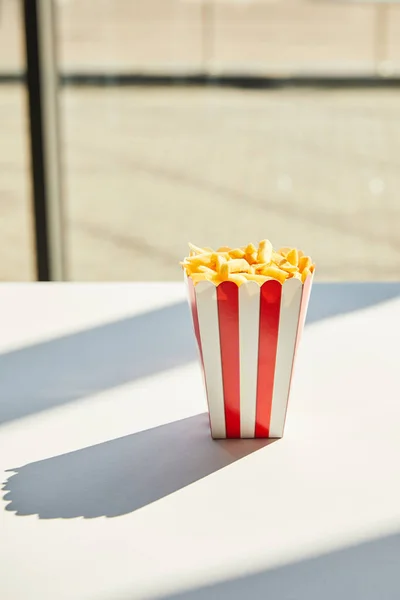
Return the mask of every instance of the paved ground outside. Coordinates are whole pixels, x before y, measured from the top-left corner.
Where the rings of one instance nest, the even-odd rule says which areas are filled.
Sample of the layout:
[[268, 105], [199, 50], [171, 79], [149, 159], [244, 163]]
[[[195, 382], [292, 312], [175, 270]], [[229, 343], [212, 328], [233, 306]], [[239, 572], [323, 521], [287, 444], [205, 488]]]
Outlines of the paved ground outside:
[[[400, 271], [399, 204], [400, 142], [400, 90], [282, 90], [256, 91], [166, 87], [156, 88], [64, 89], [61, 95], [65, 176], [65, 199], [69, 276], [73, 280], [173, 280], [181, 277], [177, 262], [186, 251], [187, 240], [201, 245], [242, 244], [269, 236], [276, 245], [294, 244], [312, 254], [319, 266], [318, 275], [321, 280], [398, 279]], [[0, 280], [24, 280], [33, 278], [33, 267], [24, 90], [20, 85], [0, 87]]]

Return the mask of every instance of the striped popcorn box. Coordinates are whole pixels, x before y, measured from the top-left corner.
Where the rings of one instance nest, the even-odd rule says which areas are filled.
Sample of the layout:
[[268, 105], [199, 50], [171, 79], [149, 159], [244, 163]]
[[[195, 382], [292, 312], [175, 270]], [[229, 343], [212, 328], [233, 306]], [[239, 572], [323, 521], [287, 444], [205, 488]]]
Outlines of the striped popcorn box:
[[294, 278], [288, 280], [282, 285], [279, 281], [271, 280], [260, 285], [252, 280], [239, 286], [231, 281], [224, 281], [217, 286], [209, 281], [201, 281], [195, 286], [190, 277], [185, 276], [195, 332], [206, 389], [212, 438], [216, 439], [225, 438], [279, 438], [283, 435], [295, 357], [305, 321], [313, 276], [309, 275], [304, 283]]

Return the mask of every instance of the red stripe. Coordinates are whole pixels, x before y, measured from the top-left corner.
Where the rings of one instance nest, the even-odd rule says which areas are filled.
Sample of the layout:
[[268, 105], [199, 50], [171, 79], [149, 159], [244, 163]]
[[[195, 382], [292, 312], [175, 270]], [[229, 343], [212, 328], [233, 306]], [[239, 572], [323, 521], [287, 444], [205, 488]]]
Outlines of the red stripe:
[[282, 290], [282, 285], [277, 281], [268, 281], [261, 286], [260, 293], [260, 313], [259, 336], [257, 389], [255, 436], [257, 438], [269, 437], [269, 431], [273, 392], [274, 377], [279, 326], [280, 307]]
[[222, 370], [225, 410], [226, 432], [227, 438], [240, 438], [240, 375], [239, 342], [239, 305], [238, 286], [233, 282], [226, 281], [221, 283], [217, 288], [218, 311]]

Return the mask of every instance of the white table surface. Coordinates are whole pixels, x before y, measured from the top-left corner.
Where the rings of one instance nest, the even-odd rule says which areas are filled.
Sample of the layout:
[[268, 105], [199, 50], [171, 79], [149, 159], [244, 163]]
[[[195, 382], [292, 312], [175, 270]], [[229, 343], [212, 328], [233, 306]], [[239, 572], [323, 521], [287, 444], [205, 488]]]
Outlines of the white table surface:
[[182, 284], [0, 285], [0, 481], [4, 483], [0, 505], [0, 599], [5, 600], [130, 600], [136, 598], [235, 598], [309, 600], [400, 599], [400, 386], [399, 382], [400, 284], [315, 286], [298, 361], [284, 439], [268, 444], [262, 441], [211, 441], [208, 430], [205, 399]]

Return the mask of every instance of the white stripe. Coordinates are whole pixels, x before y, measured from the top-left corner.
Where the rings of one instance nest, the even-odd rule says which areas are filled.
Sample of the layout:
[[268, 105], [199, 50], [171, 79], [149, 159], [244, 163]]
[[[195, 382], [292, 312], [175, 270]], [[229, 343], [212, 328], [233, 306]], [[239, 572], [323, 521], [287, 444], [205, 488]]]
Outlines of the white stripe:
[[302, 294], [302, 283], [298, 280], [293, 278], [285, 282], [282, 287], [277, 350], [274, 381], [273, 397], [270, 424], [270, 437], [282, 437], [289, 391], [291, 373], [295, 347], [296, 338]]
[[240, 286], [239, 291], [239, 323], [240, 357], [240, 412], [241, 434], [241, 438], [254, 438], [255, 430], [257, 387], [258, 354], [259, 334], [260, 292], [260, 286], [255, 282], [249, 281]]
[[224, 402], [221, 357], [217, 297], [217, 288], [213, 283], [206, 281], [201, 281], [195, 287], [201, 342], [209, 408], [210, 413], [211, 431], [213, 438], [226, 438], [226, 432]]

